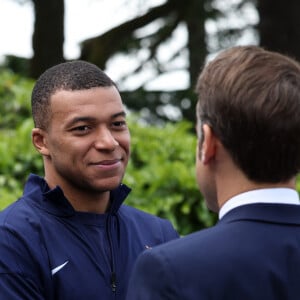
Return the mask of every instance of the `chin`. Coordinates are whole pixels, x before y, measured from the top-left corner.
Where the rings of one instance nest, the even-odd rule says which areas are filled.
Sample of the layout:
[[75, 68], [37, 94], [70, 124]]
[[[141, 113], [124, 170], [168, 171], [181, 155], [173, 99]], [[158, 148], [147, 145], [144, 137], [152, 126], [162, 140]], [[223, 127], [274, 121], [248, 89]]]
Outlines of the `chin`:
[[113, 190], [117, 188], [121, 183], [121, 179], [109, 179], [111, 180], [106, 180], [103, 182], [102, 182], [98, 185], [99, 189], [109, 191], [109, 190]]

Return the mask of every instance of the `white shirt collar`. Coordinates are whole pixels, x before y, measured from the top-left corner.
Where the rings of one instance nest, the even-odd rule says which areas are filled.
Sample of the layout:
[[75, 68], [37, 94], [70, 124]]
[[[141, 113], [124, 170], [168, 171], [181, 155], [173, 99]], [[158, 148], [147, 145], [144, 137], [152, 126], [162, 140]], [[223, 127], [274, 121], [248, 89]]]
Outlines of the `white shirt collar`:
[[219, 220], [228, 212], [234, 208], [243, 205], [247, 204], [260, 203], [266, 203], [289, 204], [293, 204], [298, 205], [300, 204], [299, 200], [299, 196], [296, 190], [291, 189], [287, 188], [270, 188], [266, 189], [259, 189], [242, 193], [238, 195], [233, 197], [226, 202], [224, 204], [221, 208], [219, 212]]

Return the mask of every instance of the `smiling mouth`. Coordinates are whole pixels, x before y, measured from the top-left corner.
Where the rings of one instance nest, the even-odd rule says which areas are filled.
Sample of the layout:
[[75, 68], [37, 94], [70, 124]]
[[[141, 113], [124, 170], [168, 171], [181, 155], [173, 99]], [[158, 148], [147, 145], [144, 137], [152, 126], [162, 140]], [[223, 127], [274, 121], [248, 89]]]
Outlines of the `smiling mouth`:
[[122, 160], [123, 159], [116, 159], [112, 160], [105, 160], [93, 163], [91, 163], [91, 165], [103, 168], [113, 168], [119, 166]]
[[97, 164], [104, 165], [110, 165], [115, 164], [121, 161], [121, 159], [115, 159], [113, 160], [105, 160], [97, 163]]

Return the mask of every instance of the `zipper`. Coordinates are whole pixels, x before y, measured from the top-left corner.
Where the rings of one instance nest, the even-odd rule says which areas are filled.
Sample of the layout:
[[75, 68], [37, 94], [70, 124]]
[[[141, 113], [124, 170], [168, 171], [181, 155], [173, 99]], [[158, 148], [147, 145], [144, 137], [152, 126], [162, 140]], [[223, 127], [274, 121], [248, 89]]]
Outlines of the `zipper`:
[[117, 288], [116, 283], [116, 273], [112, 271], [111, 276], [111, 283], [110, 281], [111, 285], [111, 288], [113, 292], [116, 292], [116, 286]]
[[110, 284], [112, 291], [113, 292], [115, 293], [116, 292], [117, 284], [117, 278], [115, 268], [115, 261], [113, 243], [111, 233], [112, 224], [113, 218], [113, 216], [110, 212], [107, 219], [107, 223], [106, 230], [109, 244], [110, 256], [110, 272], [111, 270], [110, 279]]

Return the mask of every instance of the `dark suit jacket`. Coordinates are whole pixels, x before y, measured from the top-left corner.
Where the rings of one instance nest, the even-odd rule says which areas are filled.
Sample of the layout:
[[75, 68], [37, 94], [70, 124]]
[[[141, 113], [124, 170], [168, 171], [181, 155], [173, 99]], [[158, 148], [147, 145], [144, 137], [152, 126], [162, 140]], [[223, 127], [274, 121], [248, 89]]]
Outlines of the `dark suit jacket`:
[[132, 275], [127, 300], [190, 299], [225, 300], [300, 300], [300, 206], [284, 204], [265, 204], [259, 203], [240, 206], [227, 213], [215, 226], [189, 235], [185, 237], [145, 251], [139, 258]]

